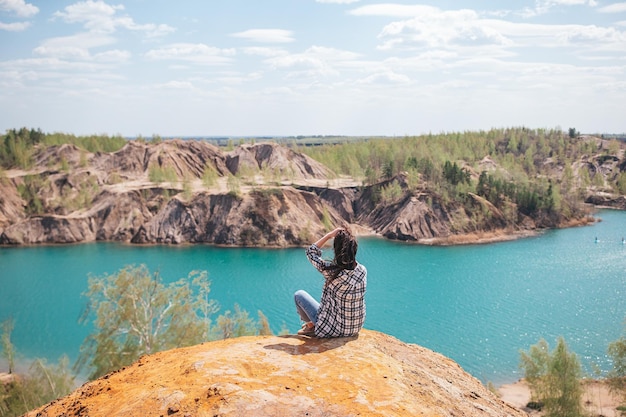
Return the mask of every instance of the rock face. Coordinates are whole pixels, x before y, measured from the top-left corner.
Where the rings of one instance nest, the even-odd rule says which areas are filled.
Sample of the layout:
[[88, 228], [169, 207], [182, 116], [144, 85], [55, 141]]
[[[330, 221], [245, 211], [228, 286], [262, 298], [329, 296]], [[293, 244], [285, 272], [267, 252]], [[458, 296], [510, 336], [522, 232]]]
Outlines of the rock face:
[[526, 414], [504, 403], [450, 359], [417, 345], [406, 344], [385, 334], [364, 330], [357, 338], [311, 339], [298, 336], [265, 336], [230, 339], [144, 356], [131, 366], [84, 385], [69, 395], [29, 413], [26, 417], [79, 416], [182, 416], [313, 416], [423, 416], [522, 417]]
[[[485, 199], [472, 193], [464, 203], [437, 194], [424, 184], [410, 188], [405, 173], [367, 187], [351, 179], [339, 178], [327, 168], [305, 155], [274, 143], [245, 144], [227, 152], [204, 141], [169, 140], [157, 143], [128, 142], [120, 151], [109, 153], [89, 153], [70, 144], [39, 149], [34, 156], [35, 165], [30, 171], [6, 170], [0, 180], [0, 244], [9, 245], [114, 241], [143, 244], [206, 243], [237, 246], [265, 246], [280, 247], [305, 245], [333, 225], [349, 224], [361, 232], [378, 234], [389, 239], [426, 243], [451, 241], [457, 235], [471, 236], [477, 232], [499, 232], [509, 234], [559, 226], [561, 219], [545, 215], [524, 216], [511, 206], [509, 217]], [[598, 172], [612, 172], [618, 162], [612, 160], [585, 162]], [[483, 166], [490, 169], [494, 162], [485, 158]]]

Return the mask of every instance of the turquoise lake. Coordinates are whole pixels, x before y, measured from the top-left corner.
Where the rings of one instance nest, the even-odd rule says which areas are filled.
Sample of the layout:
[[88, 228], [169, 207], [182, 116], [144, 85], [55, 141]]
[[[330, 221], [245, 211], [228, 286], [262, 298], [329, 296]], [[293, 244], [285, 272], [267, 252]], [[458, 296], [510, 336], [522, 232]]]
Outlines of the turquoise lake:
[[[499, 384], [513, 382], [522, 376], [518, 368], [520, 349], [526, 350], [543, 337], [553, 349], [559, 336], [564, 337], [571, 351], [576, 352], [587, 372], [597, 363], [604, 372], [612, 367], [605, 353], [609, 343], [623, 335], [626, 313], [626, 246], [621, 241], [626, 235], [626, 213], [604, 210], [597, 214], [603, 220], [592, 226], [550, 231], [535, 237], [493, 244], [449, 247], [429, 247], [397, 243], [375, 238], [361, 238], [357, 259], [368, 268], [367, 313], [366, 328], [388, 333], [406, 342], [419, 344], [448, 356], [481, 381]], [[91, 330], [89, 325], [79, 325], [78, 320], [87, 301], [84, 295], [89, 275], [113, 274], [127, 264], [146, 264], [151, 271], [158, 270], [166, 283], [185, 277], [191, 270], [207, 270], [211, 283], [211, 298], [218, 301], [223, 312], [237, 303], [256, 319], [257, 310], [263, 311], [276, 333], [285, 325], [294, 333], [300, 326], [291, 295], [298, 289], [304, 289], [319, 298], [323, 278], [307, 262], [303, 249], [264, 249], [220, 248], [206, 245], [172, 246], [137, 246], [108, 243], [82, 245], [0, 248], [0, 321], [10, 317], [15, 319], [13, 342], [23, 358], [43, 357], [54, 363], [64, 353], [74, 360], [85, 337]], [[332, 250], [326, 249], [325, 256], [330, 257]]]

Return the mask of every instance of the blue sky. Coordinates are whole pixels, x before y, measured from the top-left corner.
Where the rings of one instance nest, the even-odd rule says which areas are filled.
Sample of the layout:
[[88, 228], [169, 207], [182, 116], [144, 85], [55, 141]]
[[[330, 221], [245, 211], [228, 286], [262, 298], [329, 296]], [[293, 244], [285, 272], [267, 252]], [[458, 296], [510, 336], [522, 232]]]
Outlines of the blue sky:
[[51, 132], [170, 136], [337, 135], [407, 135], [518, 126], [537, 128], [576, 128], [582, 132], [626, 133], [626, 2], [591, 0], [535, 0], [399, 1], [388, 3], [365, 0], [159, 0], [56, 1], [0, 0], [0, 131], [25, 126]]

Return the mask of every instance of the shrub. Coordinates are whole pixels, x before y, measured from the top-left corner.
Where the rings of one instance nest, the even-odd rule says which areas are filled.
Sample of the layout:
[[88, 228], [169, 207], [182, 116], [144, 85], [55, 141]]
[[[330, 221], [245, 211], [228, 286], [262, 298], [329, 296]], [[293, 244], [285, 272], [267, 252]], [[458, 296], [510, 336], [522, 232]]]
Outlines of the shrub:
[[149, 180], [154, 183], [171, 182], [178, 182], [178, 176], [174, 168], [169, 166], [165, 167], [158, 165], [154, 164], [149, 167]]
[[525, 370], [525, 377], [531, 389], [531, 400], [536, 403], [543, 404], [543, 408], [546, 417], [579, 417], [584, 415], [581, 403], [582, 391], [580, 380], [582, 373], [580, 363], [576, 354], [569, 352], [563, 338], [559, 338], [555, 350], [549, 353], [547, 341], [542, 339], [535, 345], [531, 346], [529, 352], [521, 352], [521, 360], [520, 367]]

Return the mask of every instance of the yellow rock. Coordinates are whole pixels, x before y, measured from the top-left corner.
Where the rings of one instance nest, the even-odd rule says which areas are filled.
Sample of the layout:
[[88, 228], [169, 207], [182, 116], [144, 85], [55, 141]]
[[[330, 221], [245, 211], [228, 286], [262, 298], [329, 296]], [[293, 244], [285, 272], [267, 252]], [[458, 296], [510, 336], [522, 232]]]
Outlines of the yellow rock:
[[526, 416], [523, 412], [504, 403], [451, 359], [417, 345], [404, 343], [380, 332], [363, 330], [357, 338], [313, 339], [297, 336], [264, 336], [230, 339], [162, 352], [143, 357], [131, 366], [85, 384], [69, 395], [30, 413], [27, 417], [76, 416], [258, 416], [483, 416]]

